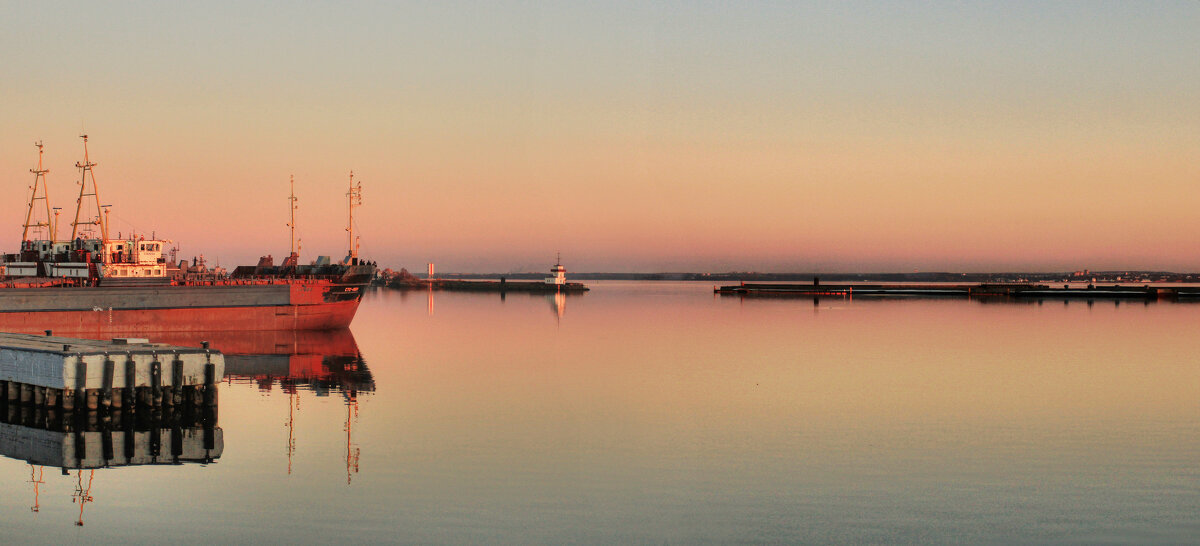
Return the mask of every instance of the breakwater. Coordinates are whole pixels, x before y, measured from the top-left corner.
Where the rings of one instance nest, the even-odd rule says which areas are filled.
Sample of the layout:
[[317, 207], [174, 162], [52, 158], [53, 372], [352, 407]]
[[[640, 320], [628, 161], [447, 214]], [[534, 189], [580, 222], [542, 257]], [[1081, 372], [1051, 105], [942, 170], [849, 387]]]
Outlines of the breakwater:
[[1054, 286], [1043, 284], [1021, 283], [937, 284], [822, 284], [818, 281], [808, 284], [771, 284], [749, 283], [714, 287], [714, 292], [720, 295], [762, 297], [809, 297], [832, 296], [855, 297], [955, 297], [978, 298], [1059, 298], [1100, 299], [1191, 300], [1200, 301], [1200, 286], [1160, 286], [1098, 285], [1074, 286], [1068, 285]]
[[386, 286], [390, 288], [401, 290], [431, 290], [481, 292], [521, 292], [536, 293], [585, 292], [590, 289], [581, 283], [554, 284], [536, 281], [509, 281], [503, 278], [497, 281], [491, 280], [420, 279], [409, 279], [393, 281]]

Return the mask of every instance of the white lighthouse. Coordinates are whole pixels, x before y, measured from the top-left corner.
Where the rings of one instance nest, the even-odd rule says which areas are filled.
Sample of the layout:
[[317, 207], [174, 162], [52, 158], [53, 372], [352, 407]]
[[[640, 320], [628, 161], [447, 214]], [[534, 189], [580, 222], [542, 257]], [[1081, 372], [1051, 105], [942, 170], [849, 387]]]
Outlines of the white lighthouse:
[[566, 284], [565, 269], [561, 263], [561, 253], [559, 253], [555, 264], [550, 271], [551, 275], [545, 278], [545, 283], [555, 285], [561, 286]]

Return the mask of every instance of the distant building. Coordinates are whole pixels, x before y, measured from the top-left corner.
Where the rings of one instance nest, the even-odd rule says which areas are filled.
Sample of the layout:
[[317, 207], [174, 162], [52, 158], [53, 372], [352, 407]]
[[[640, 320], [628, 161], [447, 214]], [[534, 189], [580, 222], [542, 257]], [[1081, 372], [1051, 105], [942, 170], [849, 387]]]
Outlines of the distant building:
[[545, 284], [561, 285], [566, 285], [565, 269], [561, 264], [561, 255], [559, 255], [557, 262], [551, 269], [551, 276], [545, 278]]

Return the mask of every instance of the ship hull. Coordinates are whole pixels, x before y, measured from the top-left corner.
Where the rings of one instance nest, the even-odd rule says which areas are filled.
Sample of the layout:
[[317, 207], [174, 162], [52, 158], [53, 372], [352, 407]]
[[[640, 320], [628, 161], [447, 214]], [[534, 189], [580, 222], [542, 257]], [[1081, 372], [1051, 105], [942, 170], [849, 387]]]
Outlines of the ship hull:
[[0, 289], [0, 331], [39, 333], [46, 329], [65, 334], [110, 334], [124, 332], [146, 334], [169, 332], [214, 331], [326, 330], [346, 328], [352, 321], [361, 298], [361, 285], [325, 282], [278, 282], [274, 283], [230, 283], [206, 286], [34, 288], [16, 288]]

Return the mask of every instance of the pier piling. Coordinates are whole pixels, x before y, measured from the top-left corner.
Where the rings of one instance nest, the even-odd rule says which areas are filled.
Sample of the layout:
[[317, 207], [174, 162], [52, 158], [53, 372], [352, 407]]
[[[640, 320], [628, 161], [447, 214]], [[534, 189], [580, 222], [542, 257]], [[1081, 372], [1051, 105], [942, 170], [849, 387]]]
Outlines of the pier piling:
[[115, 368], [115, 364], [106, 354], [103, 363], [103, 373], [100, 391], [100, 404], [104, 407], [111, 407], [113, 400], [113, 384]]

